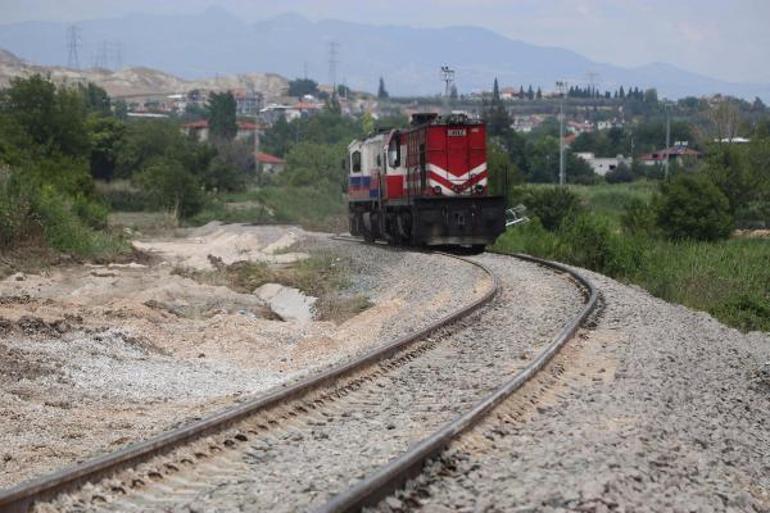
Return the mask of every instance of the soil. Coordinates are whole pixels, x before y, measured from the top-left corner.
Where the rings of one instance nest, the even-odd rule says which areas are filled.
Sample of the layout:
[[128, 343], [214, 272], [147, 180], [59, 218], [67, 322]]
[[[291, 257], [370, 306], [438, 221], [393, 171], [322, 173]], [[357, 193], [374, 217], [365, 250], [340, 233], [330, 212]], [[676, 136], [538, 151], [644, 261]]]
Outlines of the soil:
[[[473, 299], [473, 294], [455, 298], [450, 292], [458, 283], [480, 295], [489, 284], [483, 274], [466, 263], [451, 261], [442, 256], [392, 252], [331, 241], [328, 235], [305, 232], [295, 227], [210, 224], [177, 237], [136, 241], [137, 260], [104, 265], [80, 264], [58, 265], [34, 275], [18, 272], [0, 281], [0, 461], [1, 488], [144, 438], [335, 363], [415, 329]], [[333, 252], [351, 263], [349, 284], [338, 293], [343, 297], [365, 297], [371, 307], [339, 324], [330, 321], [297, 323], [278, 320], [258, 296], [196, 281], [178, 272], [182, 269], [212, 270], [212, 261], [230, 263], [248, 259], [283, 266], [316, 251]], [[414, 294], [415, 286], [426, 290]]]

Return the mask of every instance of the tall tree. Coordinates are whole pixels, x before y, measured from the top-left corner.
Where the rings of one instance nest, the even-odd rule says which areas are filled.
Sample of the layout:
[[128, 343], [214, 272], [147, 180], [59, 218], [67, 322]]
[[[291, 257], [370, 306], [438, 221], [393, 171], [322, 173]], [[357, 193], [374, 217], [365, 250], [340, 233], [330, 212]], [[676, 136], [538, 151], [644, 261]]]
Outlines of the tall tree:
[[384, 99], [389, 98], [389, 95], [385, 87], [385, 85], [383, 77], [380, 77], [379, 82], [378, 91], [377, 95], [379, 99]]
[[529, 100], [533, 100], [535, 95], [532, 85], [529, 85], [527, 92], [527, 97]]
[[313, 79], [296, 79], [289, 82], [288, 96], [296, 97], [300, 98], [305, 95], [318, 95], [318, 84]]
[[493, 84], [492, 99], [493, 103], [501, 101], [500, 100], [500, 94], [498, 80], [496, 77]]
[[212, 137], [216, 139], [226, 140], [230, 140], [234, 139], [237, 133], [236, 102], [232, 93], [229, 91], [222, 93], [210, 93], [208, 101], [209, 119], [209, 129]]
[[542, 91], [540, 87], [538, 87], [536, 94], [536, 98], [538, 99], [542, 99], [543, 96]]

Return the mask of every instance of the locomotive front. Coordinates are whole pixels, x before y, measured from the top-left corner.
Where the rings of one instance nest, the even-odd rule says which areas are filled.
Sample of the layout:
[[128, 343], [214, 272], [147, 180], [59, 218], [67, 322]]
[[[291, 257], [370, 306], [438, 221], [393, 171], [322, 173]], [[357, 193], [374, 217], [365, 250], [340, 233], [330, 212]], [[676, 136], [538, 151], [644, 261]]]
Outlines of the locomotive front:
[[382, 239], [392, 243], [425, 246], [449, 245], [470, 246], [480, 249], [493, 242], [505, 230], [505, 201], [503, 197], [489, 195], [485, 127], [483, 122], [456, 115], [443, 117], [429, 114], [414, 116], [408, 129], [384, 131], [351, 143], [348, 149], [348, 195], [350, 230], [353, 235], [362, 235], [368, 240]]

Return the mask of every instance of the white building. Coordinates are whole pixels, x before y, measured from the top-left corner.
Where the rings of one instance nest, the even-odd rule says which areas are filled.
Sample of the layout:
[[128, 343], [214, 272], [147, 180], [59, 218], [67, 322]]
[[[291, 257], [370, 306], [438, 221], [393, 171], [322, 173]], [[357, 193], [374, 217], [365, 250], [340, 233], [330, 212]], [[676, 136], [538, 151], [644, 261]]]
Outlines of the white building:
[[596, 157], [594, 153], [590, 152], [579, 152], [574, 154], [588, 163], [597, 175], [604, 176], [610, 171], [614, 170], [622, 163], [629, 167], [632, 165], [632, 158], [626, 158], [622, 155], [612, 158], [604, 158]]

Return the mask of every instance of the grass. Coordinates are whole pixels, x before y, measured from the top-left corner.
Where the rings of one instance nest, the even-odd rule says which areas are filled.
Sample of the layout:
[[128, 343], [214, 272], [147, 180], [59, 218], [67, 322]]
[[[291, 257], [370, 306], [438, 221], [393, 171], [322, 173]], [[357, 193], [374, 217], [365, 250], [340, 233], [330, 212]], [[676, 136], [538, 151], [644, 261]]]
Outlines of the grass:
[[755, 330], [770, 331], [770, 244], [767, 239], [735, 239], [719, 242], [673, 242], [648, 236], [629, 236], [621, 230], [619, 220], [624, 205], [633, 198], [649, 199], [655, 189], [650, 183], [627, 185], [575, 186], [574, 190], [586, 202], [587, 212], [566, 222], [558, 231], [546, 231], [538, 221], [508, 229], [496, 242], [494, 249], [504, 252], [523, 252], [588, 268], [627, 283], [637, 284], [659, 298], [707, 312], [726, 324], [747, 331]]
[[263, 262], [243, 261], [227, 265], [213, 260], [215, 271], [202, 271], [178, 268], [174, 272], [202, 283], [226, 286], [238, 292], [250, 294], [257, 288], [267, 283], [275, 283], [299, 289], [304, 293], [318, 298], [316, 306], [318, 320], [327, 320], [340, 323], [369, 308], [371, 304], [364, 295], [350, 295], [343, 292], [349, 284], [349, 262], [331, 254], [314, 254], [309, 258], [289, 264], [271, 265]]
[[210, 202], [204, 210], [189, 220], [192, 225], [201, 225], [214, 220], [225, 222], [260, 223], [277, 223], [298, 224], [309, 230], [337, 232], [347, 227], [346, 206], [342, 192], [338, 191], [305, 187], [286, 187], [270, 186], [239, 193], [230, 193], [222, 194]]

